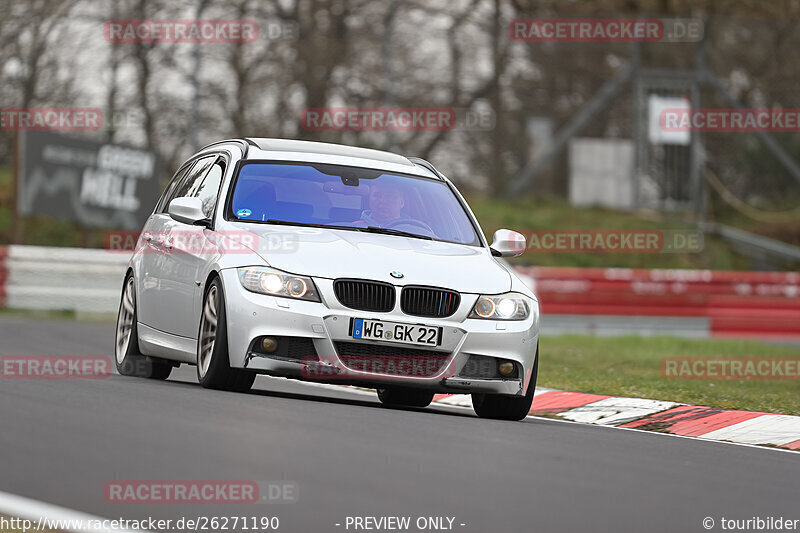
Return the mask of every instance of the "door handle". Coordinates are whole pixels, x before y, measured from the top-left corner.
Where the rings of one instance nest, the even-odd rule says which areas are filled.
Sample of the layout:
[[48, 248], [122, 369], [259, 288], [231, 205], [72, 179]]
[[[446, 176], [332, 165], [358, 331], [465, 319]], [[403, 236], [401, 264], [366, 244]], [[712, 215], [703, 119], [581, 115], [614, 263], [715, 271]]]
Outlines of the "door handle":
[[142, 239], [155, 249], [164, 248], [170, 249], [172, 246], [168, 241], [168, 237], [155, 238], [151, 233], [147, 232], [142, 234]]

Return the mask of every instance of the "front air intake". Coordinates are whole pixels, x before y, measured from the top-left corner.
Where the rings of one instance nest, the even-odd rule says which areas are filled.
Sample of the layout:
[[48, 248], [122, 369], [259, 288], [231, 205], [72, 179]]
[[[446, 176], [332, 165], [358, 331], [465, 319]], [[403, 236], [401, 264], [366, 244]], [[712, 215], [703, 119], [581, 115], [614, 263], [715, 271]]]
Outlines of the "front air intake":
[[448, 317], [454, 314], [460, 303], [460, 294], [454, 291], [430, 287], [422, 287], [410, 286], [404, 288], [401, 295], [401, 308], [404, 313], [415, 316], [439, 318]]
[[395, 306], [395, 289], [391, 284], [373, 281], [346, 279], [341, 279], [334, 282], [334, 292], [340, 303], [346, 307], [358, 310], [374, 312], [391, 312]]

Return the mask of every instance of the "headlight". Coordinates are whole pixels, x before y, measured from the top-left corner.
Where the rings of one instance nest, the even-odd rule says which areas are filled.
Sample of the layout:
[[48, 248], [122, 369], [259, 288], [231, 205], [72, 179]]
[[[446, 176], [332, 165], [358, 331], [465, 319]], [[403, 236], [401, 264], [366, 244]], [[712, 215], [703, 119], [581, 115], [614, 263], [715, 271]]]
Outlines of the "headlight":
[[518, 293], [508, 293], [503, 295], [493, 296], [483, 295], [479, 297], [468, 318], [500, 320], [523, 320], [529, 317], [531, 308], [528, 297]]
[[253, 292], [282, 297], [320, 302], [319, 295], [311, 278], [289, 274], [278, 270], [266, 267], [244, 267], [238, 269], [239, 280], [244, 288]]

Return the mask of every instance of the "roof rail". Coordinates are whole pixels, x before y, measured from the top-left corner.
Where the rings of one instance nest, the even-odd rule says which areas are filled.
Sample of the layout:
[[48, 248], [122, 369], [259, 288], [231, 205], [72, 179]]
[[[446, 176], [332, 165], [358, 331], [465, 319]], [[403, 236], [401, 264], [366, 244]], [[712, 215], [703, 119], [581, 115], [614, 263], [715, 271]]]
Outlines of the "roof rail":
[[427, 160], [417, 157], [407, 157], [408, 160], [417, 165], [429, 170], [436, 176], [442, 180], [444, 180], [444, 176], [429, 162]]
[[202, 151], [213, 146], [221, 144], [227, 144], [234, 143], [239, 145], [242, 150], [243, 154], [243, 160], [247, 156], [249, 145], [253, 144], [251, 141], [242, 139], [227, 139], [208, 144], [198, 151]]

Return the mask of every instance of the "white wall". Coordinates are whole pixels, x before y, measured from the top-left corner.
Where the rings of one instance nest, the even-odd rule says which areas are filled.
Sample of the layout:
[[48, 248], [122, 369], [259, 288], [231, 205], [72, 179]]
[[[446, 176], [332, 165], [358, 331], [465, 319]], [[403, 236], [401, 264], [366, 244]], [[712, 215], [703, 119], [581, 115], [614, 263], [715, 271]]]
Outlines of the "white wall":
[[607, 207], [627, 209], [634, 208], [634, 190], [632, 176], [634, 161], [634, 148], [632, 140], [618, 139], [575, 138], [569, 142], [569, 199], [572, 206], [590, 206], [595, 205]]

